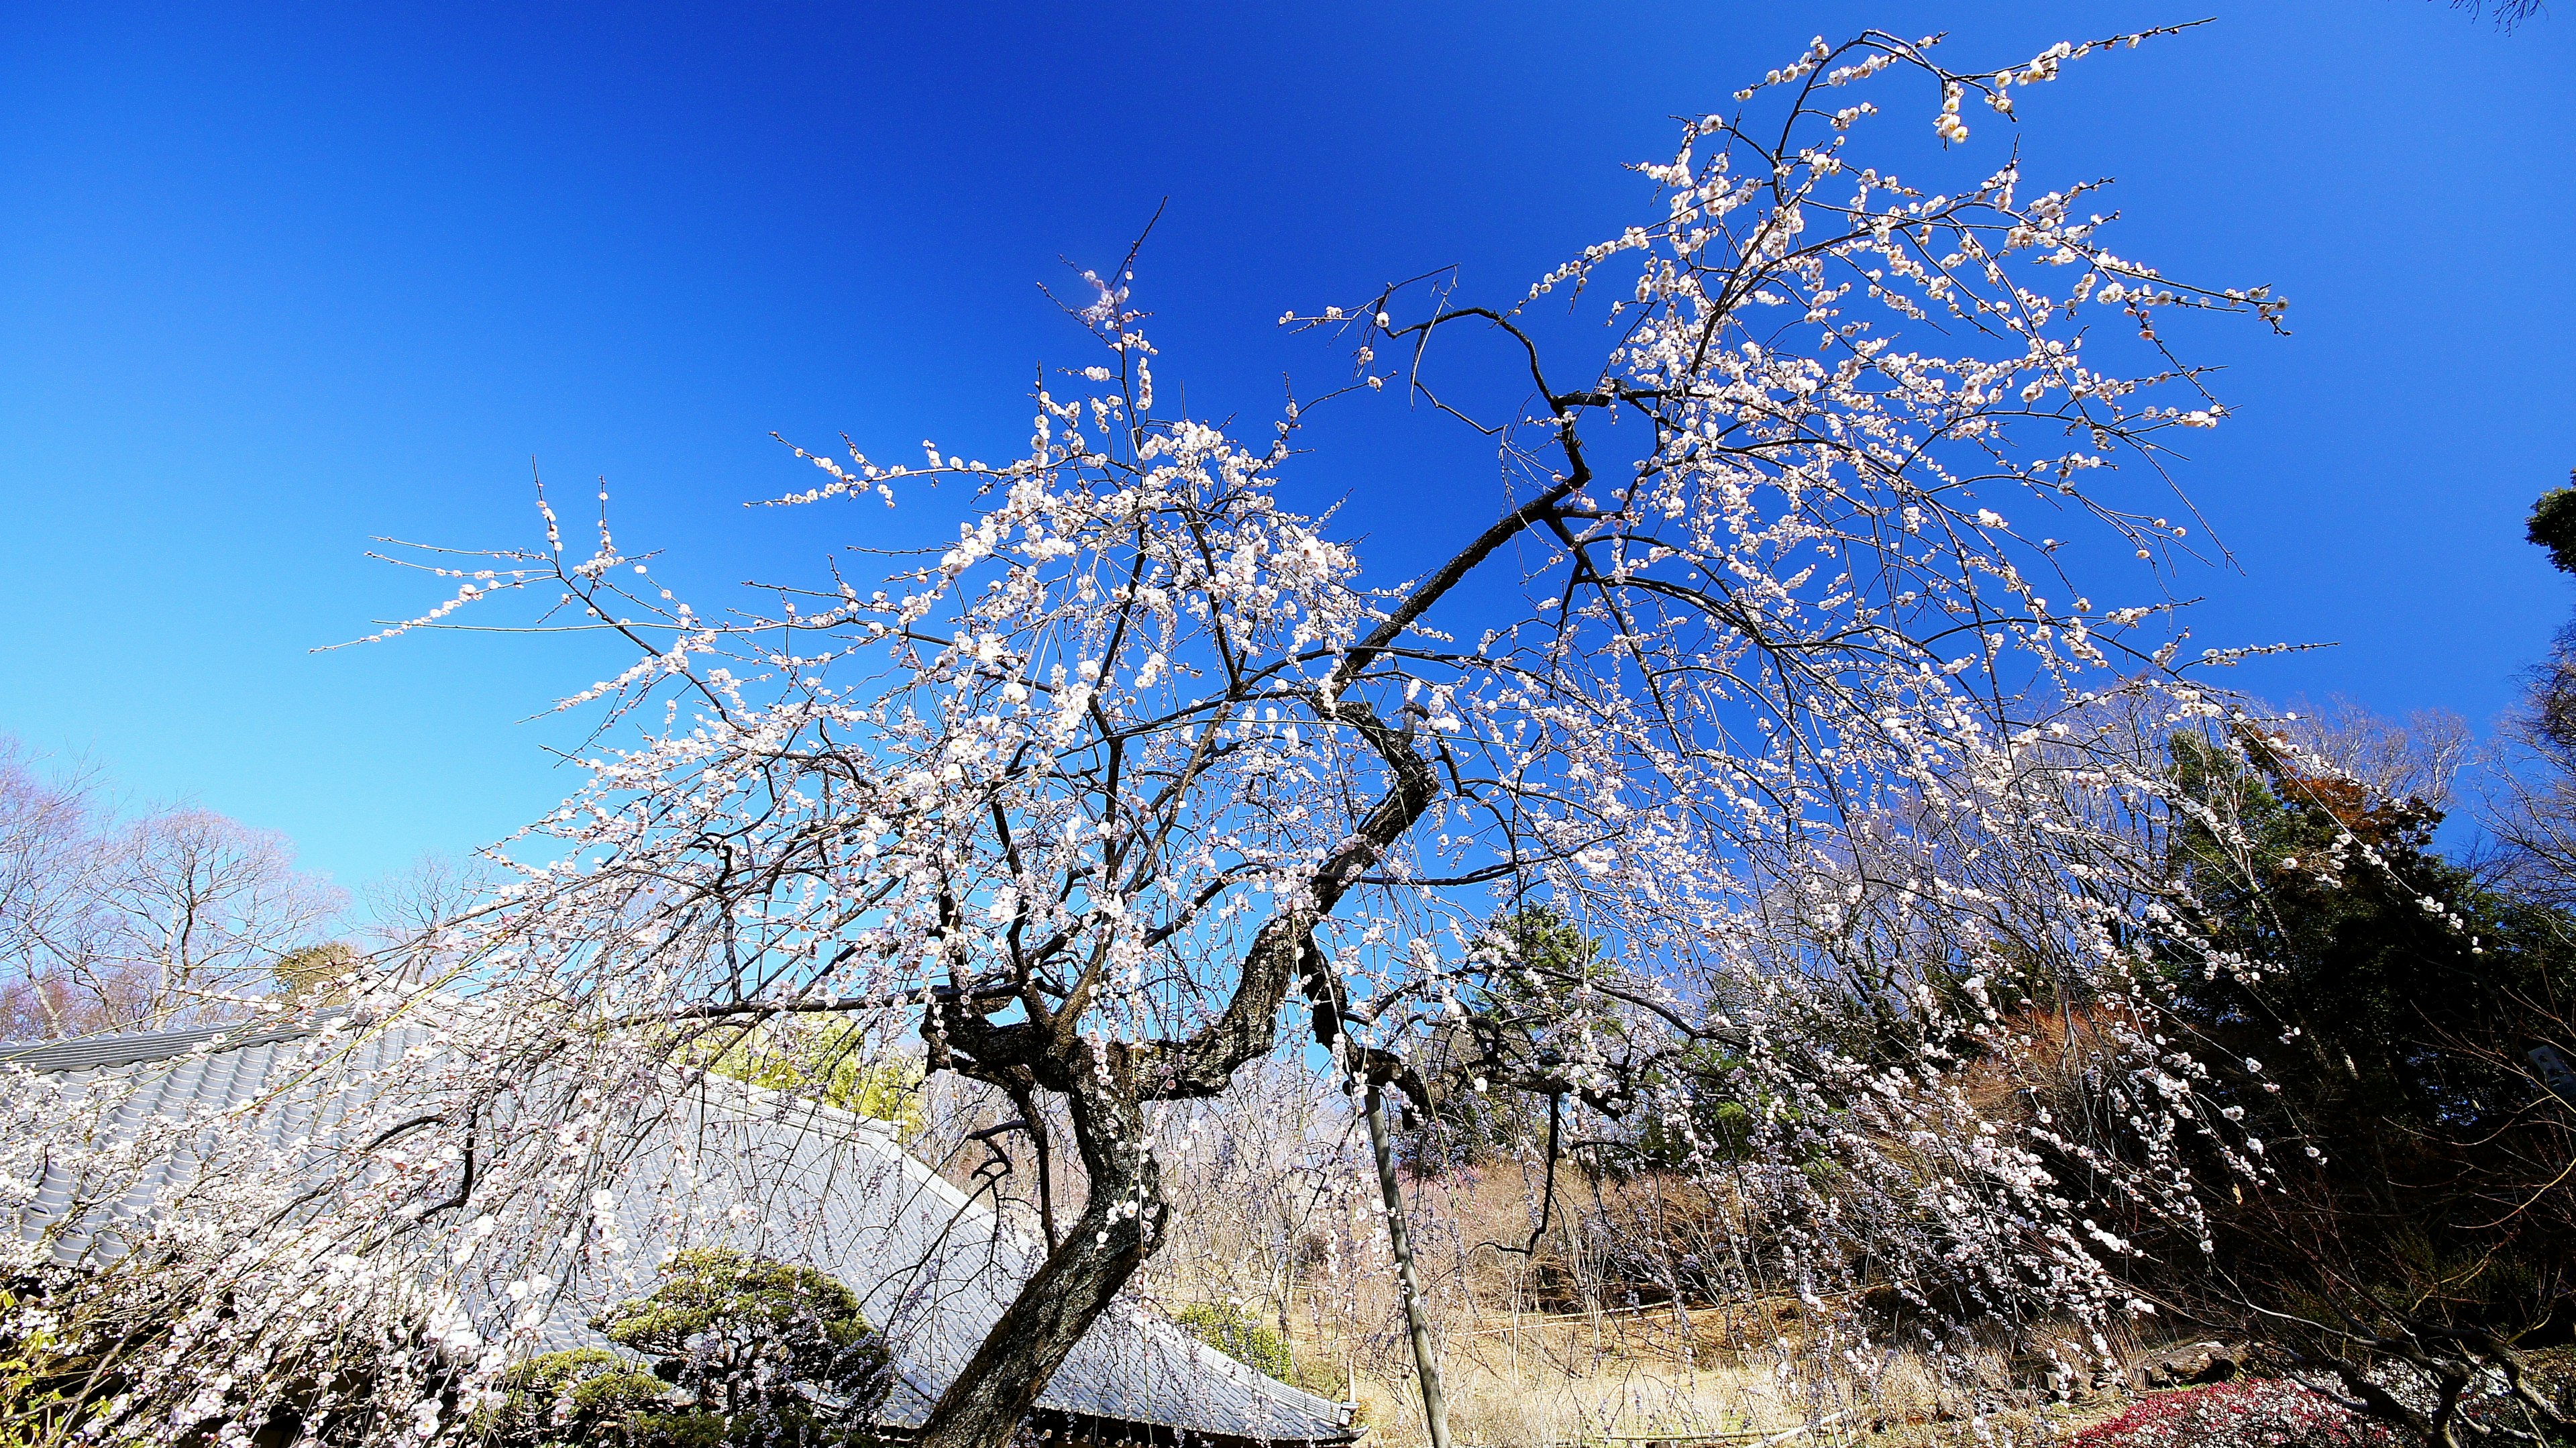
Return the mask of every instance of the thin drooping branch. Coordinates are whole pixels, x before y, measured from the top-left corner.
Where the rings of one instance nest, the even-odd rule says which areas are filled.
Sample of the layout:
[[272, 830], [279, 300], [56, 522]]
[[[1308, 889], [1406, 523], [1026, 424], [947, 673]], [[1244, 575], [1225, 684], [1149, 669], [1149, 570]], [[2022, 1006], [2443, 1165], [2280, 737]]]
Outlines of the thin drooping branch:
[[[564, 701], [599, 716], [578, 793], [510, 844], [510, 880], [419, 946], [434, 970], [362, 981], [366, 1021], [315, 1055], [369, 1081], [357, 1103], [325, 1169], [278, 1157], [289, 1090], [207, 1136], [188, 1232], [240, 1227], [240, 1252], [187, 1259], [179, 1226], [147, 1230], [226, 1325], [184, 1322], [119, 1368], [180, 1443], [211, 1414], [252, 1414], [252, 1387], [189, 1419], [214, 1379], [256, 1385], [281, 1361], [419, 1440], [416, 1412], [496, 1389], [516, 1349], [419, 1357], [365, 1379], [313, 1365], [312, 1341], [525, 1343], [524, 1304], [581, 1276], [598, 1217], [630, 1194], [648, 1136], [721, 1078], [812, 1033], [1000, 1089], [1032, 1139], [1045, 1250], [1027, 1263], [989, 1241], [991, 1271], [1028, 1274], [932, 1408], [923, 1448], [1000, 1445], [1169, 1234], [1160, 1126], [1281, 1051], [1280, 1017], [1298, 1003], [1338, 1071], [1437, 1115], [1460, 1095], [1416, 1058], [1447, 1021], [1495, 1088], [1549, 1098], [1549, 1193], [1560, 1153], [1638, 1152], [1780, 1224], [1803, 1281], [1847, 1282], [1858, 1261], [1936, 1301], [2103, 1322], [2131, 1301], [2111, 1227], [2144, 1216], [2189, 1233], [2209, 1182], [2262, 1179], [2250, 1133], [2210, 1104], [2149, 995], [2215, 960], [2163, 869], [2173, 772], [2107, 715], [2217, 734], [2229, 703], [2180, 675], [2168, 601], [2120, 604], [2110, 577], [2078, 588], [2037, 521], [2071, 515], [2156, 563], [2191, 545], [2113, 470], [2166, 464], [2170, 436], [2225, 416], [2163, 334], [2185, 312], [2279, 317], [2268, 291], [2193, 286], [2117, 256], [2085, 187], [2029, 195], [2016, 150], [1967, 148], [1966, 100], [2011, 117], [2011, 92], [2143, 35], [2054, 48], [2007, 70], [1948, 70], [1922, 45], [1875, 33], [1809, 53], [1682, 133], [1649, 208], [1503, 306], [1452, 306], [1445, 281], [1287, 319], [1351, 348], [1354, 380], [1251, 437], [1181, 410], [1123, 268], [1083, 277], [1093, 365], [1039, 379], [1027, 440], [994, 464], [924, 443], [917, 462], [795, 453], [821, 477], [779, 504], [892, 503], [930, 482], [972, 499], [927, 548], [888, 552], [874, 587], [829, 571], [702, 614], [608, 527], [577, 547], [547, 503], [543, 546], [418, 563], [455, 593], [394, 631], [462, 626], [459, 610], [535, 599], [536, 623], [628, 639], [634, 662]], [[1287, 501], [1315, 408], [1363, 405], [1389, 384], [1432, 425], [1485, 414], [1465, 443], [1507, 480], [1416, 582], [1365, 588], [1357, 549]], [[10, 1096], [4, 1149], [22, 1164], [78, 1163], [110, 1204], [151, 1160]], [[1947, 149], [1904, 183], [1855, 153], [1876, 100], [1916, 95]], [[1490, 926], [1538, 907], [1596, 944], [1575, 961], [1493, 957]], [[2056, 1066], [2157, 1092], [2052, 1118], [2023, 1109]], [[1499, 396], [1450, 389], [1444, 352], [1480, 336], [1512, 358]], [[425, 1326], [404, 1273], [451, 1249], [438, 1268], [474, 1285]], [[847, 1105], [836, 1060], [737, 1083]], [[790, 1189], [764, 1182], [729, 1209], [671, 1225], [692, 1242], [763, 1210]], [[1049, 1113], [1060, 1113], [1088, 1192], [1057, 1204]], [[1561, 333], [1531, 315], [1548, 295], [1607, 327]], [[2159, 1144], [2188, 1138], [2217, 1159], [2199, 1171]]]

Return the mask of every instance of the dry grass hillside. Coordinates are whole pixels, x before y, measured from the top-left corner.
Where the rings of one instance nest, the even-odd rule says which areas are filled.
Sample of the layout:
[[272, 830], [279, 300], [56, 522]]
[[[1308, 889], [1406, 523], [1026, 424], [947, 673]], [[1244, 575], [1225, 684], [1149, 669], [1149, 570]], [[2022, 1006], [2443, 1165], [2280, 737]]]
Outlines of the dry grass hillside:
[[[2017, 1368], [2001, 1345], [1952, 1345], [1936, 1352], [1855, 1336], [1849, 1299], [1805, 1301], [1776, 1285], [1713, 1300], [1660, 1287], [1692, 1277], [1690, 1257], [1730, 1251], [1747, 1236], [1729, 1205], [1689, 1182], [1648, 1177], [1607, 1182], [1563, 1168], [1543, 1223], [1537, 1205], [1544, 1184], [1517, 1163], [1405, 1180], [1456, 1439], [1471, 1445], [1631, 1445], [1676, 1439], [1897, 1444], [2006, 1425], [2072, 1421], [2117, 1396], [2111, 1384], [2069, 1383], [2071, 1404], [2032, 1389], [2028, 1344]], [[1272, 1079], [1252, 1107], [1184, 1131], [1174, 1242], [1151, 1265], [1152, 1290], [1168, 1304], [1221, 1304], [1256, 1318], [1287, 1348], [1291, 1377], [1313, 1392], [1359, 1403], [1373, 1443], [1409, 1448], [1424, 1441], [1412, 1360], [1379, 1201], [1352, 1142], [1336, 1132], [1338, 1101], [1306, 1098], [1295, 1081]], [[1743, 1279], [1761, 1283], [1757, 1264], [1741, 1263]]]

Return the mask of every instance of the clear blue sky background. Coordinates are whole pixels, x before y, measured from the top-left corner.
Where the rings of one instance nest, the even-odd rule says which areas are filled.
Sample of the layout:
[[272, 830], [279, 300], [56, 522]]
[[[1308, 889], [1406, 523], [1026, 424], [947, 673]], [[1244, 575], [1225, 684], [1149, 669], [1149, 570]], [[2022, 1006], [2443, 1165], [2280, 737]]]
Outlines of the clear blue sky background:
[[[2427, 0], [2312, 3], [1351, 5], [1290, 5], [7, 5], [0, 24], [0, 732], [103, 765], [144, 797], [186, 797], [297, 838], [308, 862], [354, 885], [427, 851], [462, 851], [540, 813], [572, 782], [541, 751], [560, 729], [515, 722], [593, 678], [601, 659], [568, 642], [444, 636], [329, 654], [307, 652], [431, 601], [430, 585], [364, 558], [375, 533], [473, 545], [530, 541], [529, 459], [576, 497], [609, 478], [626, 540], [674, 549], [673, 574], [708, 585], [808, 573], [831, 548], [934, 528], [939, 511], [745, 511], [740, 502], [808, 483], [768, 434], [825, 443], [844, 430], [895, 458], [925, 437], [1000, 457], [1027, 434], [1021, 393], [1037, 361], [1088, 361], [1033, 284], [1061, 278], [1059, 257], [1106, 265], [1164, 196], [1171, 204], [1140, 273], [1159, 339], [1198, 410], [1274, 408], [1283, 371], [1321, 386], [1347, 364], [1270, 324], [1284, 308], [1351, 298], [1381, 280], [1455, 262], [1472, 293], [1499, 298], [1636, 213], [1640, 187], [1617, 163], [1666, 153], [1672, 114], [1704, 112], [1819, 33], [1950, 28], [1959, 62], [1991, 69], [2062, 38], [2217, 14], [2187, 38], [2085, 64], [2026, 100], [2033, 179], [2117, 176], [2122, 253], [2219, 281], [2272, 282], [2292, 299], [2292, 339], [2232, 328], [2203, 345], [2240, 420], [2198, 443], [2186, 484], [2242, 567], [2192, 577], [2200, 641], [2336, 640], [2240, 680], [2275, 697], [2345, 691], [2385, 711], [2444, 705], [2482, 721], [2502, 708], [2576, 595], [2519, 536], [2527, 502], [2576, 463], [2576, 16], [2544, 17], [2511, 36]], [[1493, 496], [1489, 457], [1451, 432], [1361, 427], [1299, 479], [1380, 542], [1380, 572]]]

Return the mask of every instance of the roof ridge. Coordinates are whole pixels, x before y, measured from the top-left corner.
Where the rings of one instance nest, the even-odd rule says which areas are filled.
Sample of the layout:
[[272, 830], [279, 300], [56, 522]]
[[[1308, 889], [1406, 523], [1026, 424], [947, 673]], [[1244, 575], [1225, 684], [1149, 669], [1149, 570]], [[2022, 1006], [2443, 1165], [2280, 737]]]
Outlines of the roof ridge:
[[297, 1039], [319, 1032], [336, 1019], [351, 1014], [349, 1007], [336, 1007], [290, 1023], [265, 1024], [255, 1019], [172, 1031], [93, 1034], [52, 1040], [0, 1042], [0, 1066], [14, 1066], [40, 1075], [166, 1060], [204, 1049], [210, 1054]]

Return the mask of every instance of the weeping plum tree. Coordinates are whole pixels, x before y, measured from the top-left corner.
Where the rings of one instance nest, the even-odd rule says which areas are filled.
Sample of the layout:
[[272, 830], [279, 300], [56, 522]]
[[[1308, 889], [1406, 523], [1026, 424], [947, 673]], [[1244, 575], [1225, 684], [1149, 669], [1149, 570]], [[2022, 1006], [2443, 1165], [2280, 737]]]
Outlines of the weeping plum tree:
[[[2116, 1153], [1984, 1123], [1970, 1041], [2020, 1030], [2006, 974], [2087, 992], [2112, 1059], [2167, 1086], [2140, 1120], [2150, 1138], [2193, 1116], [2190, 1069], [2126, 1002], [2154, 907], [2130, 819], [2157, 801], [2157, 778], [2087, 750], [2106, 699], [2184, 720], [2220, 706], [2180, 679], [2162, 600], [2110, 607], [2059, 568], [2061, 537], [2158, 563], [2190, 545], [2127, 473], [2224, 413], [2166, 342], [2179, 312], [2282, 316], [2273, 296], [2176, 282], [2107, 249], [2095, 182], [2028, 185], [2008, 139], [2017, 97], [2072, 62], [2149, 36], [2058, 46], [2004, 70], [1952, 71], [1927, 42], [1876, 33], [1813, 48], [1682, 132], [1637, 220], [1509, 298], [1476, 303], [1438, 276], [1283, 317], [1349, 352], [1352, 380], [1249, 434], [1180, 409], [1122, 264], [1067, 305], [1093, 352], [1039, 389], [1025, 446], [1003, 461], [804, 452], [821, 483], [778, 501], [824, 512], [912, 496], [935, 480], [975, 500], [953, 538], [858, 582], [837, 566], [753, 614], [700, 614], [608, 530], [579, 545], [544, 498], [544, 546], [414, 563], [457, 581], [451, 599], [387, 634], [535, 599], [539, 625], [615, 633], [637, 649], [632, 665], [566, 702], [605, 712], [583, 790], [527, 833], [555, 857], [446, 930], [440, 953], [482, 1024], [461, 1093], [511, 1093], [539, 1063], [582, 1060], [590, 1086], [556, 1110], [586, 1133], [734, 1036], [786, 1014], [837, 1013], [917, 1030], [931, 1070], [987, 1083], [1022, 1103], [1022, 1130], [1067, 1122], [1087, 1191], [1049, 1216], [1045, 1258], [938, 1403], [922, 1435], [935, 1448], [1000, 1443], [1168, 1232], [1155, 1129], [1164, 1104], [1211, 1097], [1281, 1044], [1283, 1017], [1369, 1081], [1397, 1082], [1408, 1021], [1450, 1009], [1483, 921], [1538, 904], [1600, 943], [1578, 986], [1686, 1047], [1721, 1040], [1784, 1101], [1728, 1159], [1776, 1157], [1778, 1192], [1813, 1192], [1819, 1154], [1873, 1169], [1883, 1260], [2085, 1313], [2124, 1299], [2083, 1203], [2104, 1190], [2187, 1212], [2190, 1188], [2169, 1152]], [[1399, 403], [1501, 459], [1500, 484], [1423, 520], [1437, 561], [1396, 583], [1290, 498], [1345, 490], [1340, 462], [1296, 448], [1314, 409]], [[486, 1151], [460, 1187], [451, 1162], [476, 1117], [459, 1109], [405, 1138], [426, 1193], [511, 1204], [549, 1242], [617, 1157]], [[1657, 1110], [1597, 1042], [1571, 1041], [1523, 1086]], [[1474, 349], [1504, 358], [1518, 379], [1497, 401], [1443, 383]], [[1854, 1011], [1883, 1025], [1865, 1048], [1808, 1024]]]

